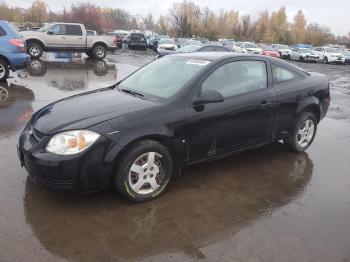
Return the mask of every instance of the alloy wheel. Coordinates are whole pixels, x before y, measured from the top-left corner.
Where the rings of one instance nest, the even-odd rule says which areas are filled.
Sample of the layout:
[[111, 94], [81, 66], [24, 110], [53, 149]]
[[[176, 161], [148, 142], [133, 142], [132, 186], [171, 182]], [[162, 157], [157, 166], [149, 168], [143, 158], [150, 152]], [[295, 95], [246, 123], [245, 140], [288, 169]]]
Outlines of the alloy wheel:
[[39, 55], [40, 53], [40, 51], [38, 47], [34, 46], [31, 46], [29, 51], [31, 55], [35, 57]]
[[315, 130], [315, 125], [313, 121], [309, 119], [306, 119], [302, 125], [300, 127], [297, 134], [297, 142], [299, 146], [303, 148], [309, 145], [313, 138]]
[[133, 163], [130, 168], [128, 176], [128, 182], [130, 187], [134, 192], [138, 194], [143, 195], [149, 194], [154, 192], [161, 186], [164, 181], [165, 177], [165, 172], [166, 168], [163, 159], [162, 155], [156, 152], [148, 152], [138, 157]]

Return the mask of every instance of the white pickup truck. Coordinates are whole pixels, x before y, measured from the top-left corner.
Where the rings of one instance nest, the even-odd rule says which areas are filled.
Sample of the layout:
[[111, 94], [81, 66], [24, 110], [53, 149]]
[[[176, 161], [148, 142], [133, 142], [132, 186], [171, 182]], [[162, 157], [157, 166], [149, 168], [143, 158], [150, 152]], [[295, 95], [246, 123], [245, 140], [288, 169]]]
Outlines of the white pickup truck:
[[85, 52], [90, 57], [101, 59], [105, 58], [107, 51], [112, 51], [116, 50], [116, 38], [113, 36], [104, 36], [88, 35], [83, 24], [71, 23], [64, 23], [57, 22], [48, 25], [36, 31], [25, 31], [20, 33], [26, 42], [27, 50], [28, 54], [33, 58], [38, 58], [42, 56], [43, 51], [68, 52]]

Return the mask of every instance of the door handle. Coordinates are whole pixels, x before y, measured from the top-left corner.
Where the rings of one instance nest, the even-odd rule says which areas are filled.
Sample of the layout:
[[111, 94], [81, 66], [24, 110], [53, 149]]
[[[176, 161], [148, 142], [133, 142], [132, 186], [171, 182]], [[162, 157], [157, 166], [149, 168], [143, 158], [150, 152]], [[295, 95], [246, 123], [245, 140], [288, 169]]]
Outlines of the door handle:
[[81, 37], [77, 38], [80, 39], [84, 39]]
[[263, 101], [260, 103], [260, 107], [265, 107], [270, 105], [273, 103], [270, 101]]
[[60, 38], [65, 39], [67, 38], [63, 36], [63, 37]]

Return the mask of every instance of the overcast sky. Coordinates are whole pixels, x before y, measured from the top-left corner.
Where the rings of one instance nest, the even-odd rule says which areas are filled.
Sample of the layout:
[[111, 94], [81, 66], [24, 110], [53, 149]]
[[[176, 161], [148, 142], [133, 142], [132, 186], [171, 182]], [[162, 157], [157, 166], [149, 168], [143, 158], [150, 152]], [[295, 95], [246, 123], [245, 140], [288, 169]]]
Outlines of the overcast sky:
[[[315, 22], [328, 27], [337, 35], [346, 35], [350, 30], [350, 0], [323, 1], [319, 0], [284, 0], [286, 1], [274, 0], [265, 1], [257, 0], [242, 0], [238, 1], [232, 0], [191, 0], [202, 7], [207, 6], [214, 11], [231, 9], [237, 10], [244, 14], [248, 13], [256, 16], [261, 11], [267, 9], [271, 11], [277, 10], [281, 5], [286, 5], [288, 18], [291, 21], [297, 10], [302, 9], [306, 16], [308, 22]], [[122, 8], [134, 14], [144, 14], [151, 13], [157, 17], [161, 14], [166, 14], [171, 6], [173, 2], [179, 2], [179, 0], [95, 0], [90, 2], [99, 6], [104, 7]], [[64, 6], [68, 7], [73, 3], [77, 3], [80, 1], [68, 0], [45, 0], [51, 10], [57, 11], [61, 10]], [[8, 4], [25, 8], [31, 7], [32, 0], [5, 0]]]

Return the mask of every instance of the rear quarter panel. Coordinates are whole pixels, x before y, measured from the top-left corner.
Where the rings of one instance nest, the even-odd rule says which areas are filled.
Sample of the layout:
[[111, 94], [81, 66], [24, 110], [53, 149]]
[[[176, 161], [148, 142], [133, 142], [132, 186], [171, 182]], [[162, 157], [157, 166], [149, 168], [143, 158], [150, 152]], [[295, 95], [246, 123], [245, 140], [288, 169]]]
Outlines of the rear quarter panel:
[[274, 84], [278, 97], [278, 111], [276, 129], [275, 133], [277, 138], [280, 138], [291, 132], [297, 116], [308, 107], [315, 106], [320, 112], [321, 119], [329, 108], [324, 103], [324, 98], [328, 96], [329, 98], [329, 93], [328, 80], [323, 74], [312, 73], [311, 74], [296, 80], [287, 81]]

